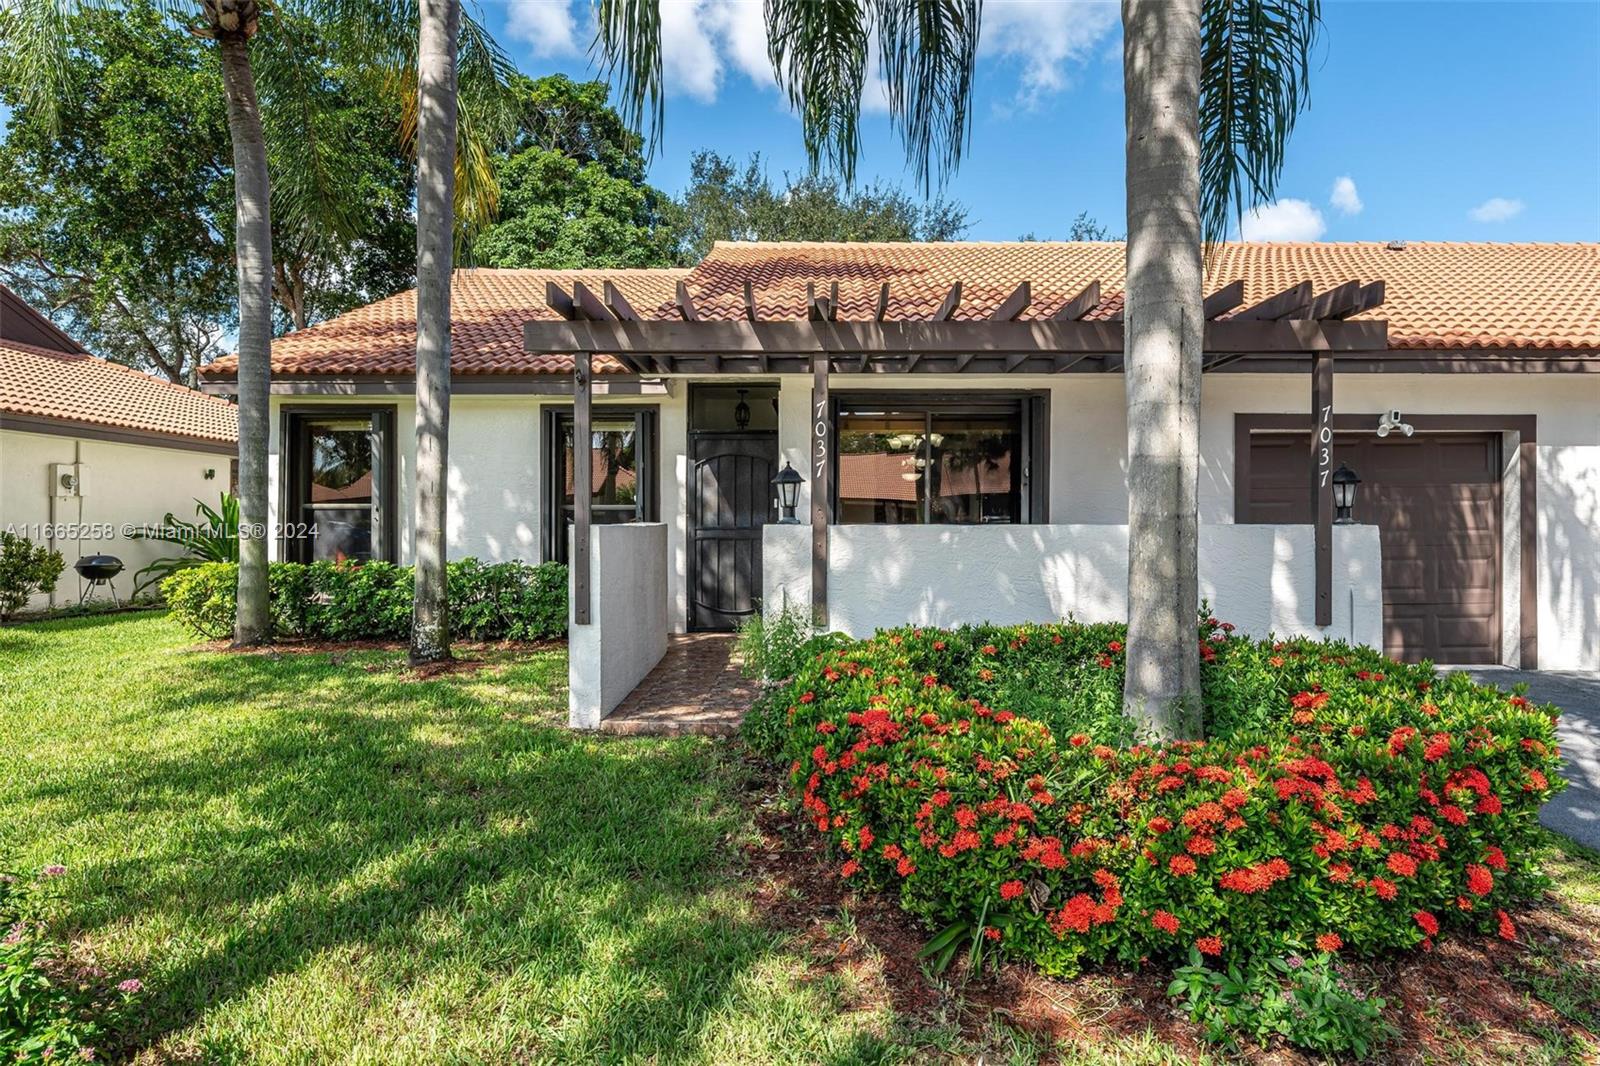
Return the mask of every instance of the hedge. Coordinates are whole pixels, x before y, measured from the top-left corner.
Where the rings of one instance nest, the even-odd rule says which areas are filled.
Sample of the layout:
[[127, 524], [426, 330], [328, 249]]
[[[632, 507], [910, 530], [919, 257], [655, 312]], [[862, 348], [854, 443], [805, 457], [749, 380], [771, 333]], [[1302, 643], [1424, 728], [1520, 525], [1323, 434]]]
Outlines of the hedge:
[[933, 944], [971, 944], [1033, 961], [1050, 973], [1072, 973], [1087, 961], [1186, 957], [1192, 949], [1229, 959], [1266, 951], [1426, 949], [1453, 927], [1516, 934], [1505, 908], [1539, 888], [1537, 811], [1560, 786], [1553, 710], [1426, 666], [1396, 664], [1371, 650], [1334, 642], [1245, 640], [1211, 619], [1200, 629], [1208, 741], [1154, 746], [1138, 744], [1120, 709], [1126, 627], [1076, 624], [894, 630], [818, 654], [763, 713], [782, 722], [754, 722], [752, 735], [779, 735], [794, 792], [808, 821], [840, 850], [839, 876], [896, 893], [902, 905], [941, 931]]
[[[407, 638], [410, 630], [414, 576], [412, 569], [383, 562], [347, 563], [318, 562], [313, 564], [275, 563], [269, 565], [269, 608], [275, 637], [342, 641]], [[452, 634], [467, 639], [534, 640], [564, 636], [567, 618], [567, 570], [560, 564], [485, 563], [471, 558], [447, 564]], [[173, 617], [195, 634], [212, 639], [226, 638], [233, 630], [236, 602], [237, 564], [213, 563], [182, 571], [163, 581], [162, 591]]]

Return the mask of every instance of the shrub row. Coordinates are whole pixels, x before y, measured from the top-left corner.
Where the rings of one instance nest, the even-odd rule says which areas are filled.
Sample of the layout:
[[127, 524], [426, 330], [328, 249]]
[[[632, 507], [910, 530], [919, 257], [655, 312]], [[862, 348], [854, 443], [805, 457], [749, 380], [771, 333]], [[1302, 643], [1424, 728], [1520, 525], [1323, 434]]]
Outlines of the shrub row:
[[[412, 569], [383, 562], [347, 563], [318, 562], [310, 564], [274, 563], [269, 566], [269, 606], [275, 637], [346, 641], [366, 639], [404, 639], [410, 632], [414, 577]], [[467, 639], [535, 640], [564, 636], [567, 622], [567, 570], [560, 564], [485, 563], [471, 558], [447, 564], [452, 633]], [[174, 618], [197, 635], [219, 640], [232, 633], [236, 608], [237, 564], [215, 562], [179, 572], [163, 582], [162, 591]]]
[[1431, 946], [1449, 928], [1469, 927], [1516, 935], [1504, 908], [1539, 885], [1537, 811], [1560, 782], [1552, 710], [1430, 667], [1397, 664], [1368, 649], [1333, 642], [1245, 640], [1211, 619], [1201, 630], [1207, 741], [1144, 746], [1120, 712], [1125, 626], [1071, 624], [890, 631], [815, 655], [765, 713], [783, 723], [755, 722], [752, 732], [777, 735], [803, 815], [841, 850], [839, 875], [896, 892], [904, 906], [943, 932], [934, 941], [1012, 953], [1055, 973], [1071, 973], [1087, 961], [1187, 957], [1192, 949], [1220, 958], [1284, 950], [1361, 952]]

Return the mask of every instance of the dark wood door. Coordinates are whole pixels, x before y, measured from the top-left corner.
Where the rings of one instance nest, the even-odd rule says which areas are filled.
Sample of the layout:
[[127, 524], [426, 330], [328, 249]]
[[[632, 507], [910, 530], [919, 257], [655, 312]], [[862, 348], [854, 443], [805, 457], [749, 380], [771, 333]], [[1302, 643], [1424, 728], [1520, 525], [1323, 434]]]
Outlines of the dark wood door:
[[[1499, 434], [1440, 433], [1378, 438], [1370, 434], [1335, 437], [1333, 463], [1346, 463], [1361, 479], [1353, 515], [1358, 522], [1379, 525], [1381, 542], [1385, 653], [1408, 662], [1423, 659], [1452, 664], [1495, 663], [1501, 661], [1501, 560], [1502, 528], [1501, 451]], [[1302, 435], [1257, 433], [1250, 438], [1248, 523], [1310, 523], [1307, 439]]]
[[690, 625], [695, 630], [723, 630], [735, 628], [755, 611], [762, 584], [762, 525], [775, 519], [772, 484], [778, 455], [776, 432], [703, 432], [690, 434], [690, 474], [688, 482]]

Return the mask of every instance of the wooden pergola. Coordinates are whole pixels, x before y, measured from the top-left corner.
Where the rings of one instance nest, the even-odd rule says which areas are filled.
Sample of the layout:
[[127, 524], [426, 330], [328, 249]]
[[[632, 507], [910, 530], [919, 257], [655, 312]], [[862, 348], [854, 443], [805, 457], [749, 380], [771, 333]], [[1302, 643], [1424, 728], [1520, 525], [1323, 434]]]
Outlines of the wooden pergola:
[[[1090, 282], [1049, 319], [1021, 319], [1034, 302], [1031, 283], [1024, 281], [983, 320], [955, 320], [964, 288], [958, 280], [929, 319], [888, 319], [890, 285], [882, 283], [871, 320], [839, 319], [839, 283], [807, 284], [806, 319], [761, 320], [752, 282], [743, 282], [743, 318], [703, 318], [685, 284], [679, 281], [670, 317], [646, 318], [608, 281], [599, 293], [577, 281], [569, 292], [551, 281], [546, 301], [562, 320], [528, 322], [524, 345], [530, 353], [573, 356], [575, 440], [591, 435], [593, 357], [607, 354], [631, 376], [811, 373], [813, 377], [811, 444], [812, 608], [818, 624], [827, 623], [827, 545], [832, 477], [830, 378], [837, 374], [1011, 374], [1116, 373], [1124, 369], [1124, 325], [1121, 312], [1092, 317], [1102, 302], [1100, 282]], [[1244, 281], [1235, 281], [1206, 296], [1202, 371], [1303, 368], [1310, 372], [1312, 426], [1308, 480], [1315, 518], [1316, 622], [1332, 624], [1332, 498], [1330, 490], [1334, 363], [1337, 356], [1373, 357], [1388, 350], [1386, 321], [1349, 319], [1383, 305], [1385, 283], [1350, 281], [1317, 293], [1308, 280], [1246, 307]], [[574, 493], [573, 621], [590, 624], [590, 494]], [[592, 484], [592, 451], [576, 448], [574, 485]]]

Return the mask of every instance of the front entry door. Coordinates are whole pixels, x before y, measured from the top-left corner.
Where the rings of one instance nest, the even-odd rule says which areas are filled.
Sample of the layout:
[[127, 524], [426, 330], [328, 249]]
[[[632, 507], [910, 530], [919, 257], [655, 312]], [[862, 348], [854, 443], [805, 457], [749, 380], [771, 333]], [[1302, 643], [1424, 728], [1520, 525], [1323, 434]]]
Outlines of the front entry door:
[[690, 465], [688, 490], [689, 534], [690, 628], [697, 630], [730, 630], [754, 613], [762, 585], [762, 525], [775, 519], [772, 484], [778, 455], [777, 432], [757, 431], [699, 431], [690, 433]]

